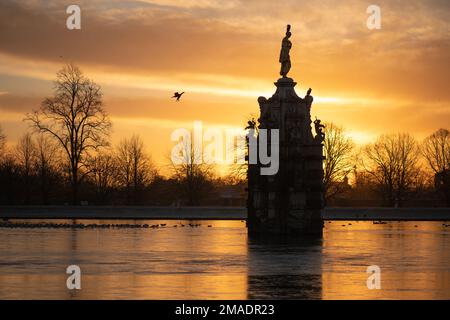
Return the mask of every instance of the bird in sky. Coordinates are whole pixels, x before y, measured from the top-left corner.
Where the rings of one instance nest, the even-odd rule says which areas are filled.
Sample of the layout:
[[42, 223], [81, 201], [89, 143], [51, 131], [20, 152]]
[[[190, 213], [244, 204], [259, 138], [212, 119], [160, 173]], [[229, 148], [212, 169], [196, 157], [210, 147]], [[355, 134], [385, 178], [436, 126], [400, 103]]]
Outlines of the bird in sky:
[[181, 97], [185, 92], [180, 92], [182, 93], [175, 92], [173, 97], [171, 98], [176, 98], [176, 101], [179, 101]]

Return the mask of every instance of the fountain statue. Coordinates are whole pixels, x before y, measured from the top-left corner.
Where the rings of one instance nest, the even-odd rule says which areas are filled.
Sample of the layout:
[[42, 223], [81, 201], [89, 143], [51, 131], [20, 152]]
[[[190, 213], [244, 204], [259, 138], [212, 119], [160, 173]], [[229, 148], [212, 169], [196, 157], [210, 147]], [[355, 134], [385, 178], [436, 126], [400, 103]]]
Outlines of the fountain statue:
[[[260, 162], [248, 164], [248, 197], [247, 202], [248, 216], [247, 225], [250, 233], [298, 234], [322, 234], [322, 222], [321, 213], [324, 207], [323, 182], [323, 144], [324, 134], [322, 130], [324, 127], [319, 120], [314, 121], [316, 136], [312, 134], [311, 108], [313, 101], [310, 88], [303, 98], [299, 97], [294, 89], [296, 82], [287, 76], [291, 68], [291, 64], [289, 52], [292, 46], [290, 39], [292, 26], [288, 25], [285, 37], [282, 42], [280, 57], [281, 68], [280, 72], [281, 78], [275, 83], [276, 91], [271, 98], [259, 97], [260, 116], [257, 124], [253, 119], [247, 128], [258, 129], [257, 133], [263, 129], [279, 129], [279, 169], [274, 175], [261, 175], [261, 167], [266, 166]], [[260, 140], [257, 136], [257, 146], [261, 149], [261, 143], [268, 143], [265, 138]]]

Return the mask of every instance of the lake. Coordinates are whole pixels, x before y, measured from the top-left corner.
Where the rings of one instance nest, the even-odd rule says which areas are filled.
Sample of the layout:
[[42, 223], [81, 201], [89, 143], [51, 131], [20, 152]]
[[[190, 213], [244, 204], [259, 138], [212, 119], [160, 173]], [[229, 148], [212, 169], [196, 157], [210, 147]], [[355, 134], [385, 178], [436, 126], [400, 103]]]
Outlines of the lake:
[[[68, 220], [63, 223], [113, 224], [117, 223], [160, 224], [159, 228], [57, 228], [0, 228], [0, 299], [450, 299], [450, 228], [442, 222], [409, 221], [405, 222], [393, 221], [378, 225], [368, 221], [325, 221], [323, 238], [253, 238], [248, 236], [245, 222], [221, 220], [207, 221], [144, 221]], [[68, 290], [66, 286], [66, 267], [77, 264], [81, 269], [81, 290]], [[366, 282], [368, 277], [367, 267], [377, 265], [381, 271], [381, 289], [368, 289]]]

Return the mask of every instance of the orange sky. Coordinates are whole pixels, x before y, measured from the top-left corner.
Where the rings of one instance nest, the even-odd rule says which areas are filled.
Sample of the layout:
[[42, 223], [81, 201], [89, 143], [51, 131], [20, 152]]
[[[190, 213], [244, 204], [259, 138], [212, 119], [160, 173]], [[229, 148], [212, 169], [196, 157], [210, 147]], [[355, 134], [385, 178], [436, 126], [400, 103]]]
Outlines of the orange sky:
[[[0, 4], [0, 123], [11, 144], [28, 128], [22, 121], [24, 113], [36, 108], [44, 97], [50, 95], [55, 74], [66, 62], [74, 62], [84, 73], [103, 87], [105, 105], [113, 122], [113, 143], [134, 133], [140, 134], [156, 162], [161, 165], [172, 145], [170, 134], [175, 128], [191, 126], [194, 120], [203, 121], [205, 126], [242, 127], [249, 115], [258, 113], [257, 96], [273, 94], [279, 70], [278, 55], [286, 23], [292, 24], [291, 76], [297, 81], [297, 93], [301, 96], [312, 86], [314, 99], [312, 115], [344, 126], [350, 135], [359, 143], [367, 142], [382, 132], [408, 131], [420, 139], [441, 127], [447, 127], [450, 119], [450, 94], [448, 83], [450, 68], [450, 2], [445, 0], [423, 1], [377, 1], [382, 13], [382, 30], [368, 30], [366, 8], [373, 2], [359, 1], [229, 0], [225, 1], [201, 0], [156, 0], [134, 1], [101, 0], [79, 1], [17, 1], [2, 0]], [[82, 9], [81, 30], [66, 30], [66, 6], [78, 3]], [[181, 103], [175, 103], [170, 97], [174, 91], [186, 91]]]

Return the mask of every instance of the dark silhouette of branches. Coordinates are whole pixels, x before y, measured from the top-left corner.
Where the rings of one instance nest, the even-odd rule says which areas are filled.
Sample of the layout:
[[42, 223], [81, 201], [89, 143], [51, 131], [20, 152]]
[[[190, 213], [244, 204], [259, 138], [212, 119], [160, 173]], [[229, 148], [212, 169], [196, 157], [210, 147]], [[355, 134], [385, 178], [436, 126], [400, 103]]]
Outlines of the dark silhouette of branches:
[[201, 151], [195, 149], [194, 144], [189, 141], [184, 141], [182, 153], [177, 155], [177, 163], [172, 162], [173, 159], [169, 159], [171, 166], [173, 177], [177, 182], [181, 192], [186, 198], [188, 206], [192, 206], [199, 205], [202, 198], [208, 195], [212, 188], [211, 182], [213, 175], [213, 165], [204, 163], [203, 161], [203, 155]]
[[100, 148], [109, 145], [108, 140], [111, 124], [107, 114], [102, 105], [102, 95], [100, 86], [84, 76], [78, 67], [69, 64], [57, 73], [54, 95], [44, 100], [39, 109], [27, 115], [25, 120], [29, 121], [36, 130], [53, 138], [63, 150], [67, 158], [69, 175], [72, 187], [72, 199], [74, 205], [78, 203], [78, 187], [81, 179], [80, 172], [86, 157], [90, 151], [96, 151]]
[[36, 147], [34, 143], [30, 133], [25, 133], [21, 138], [16, 146], [15, 151], [15, 156], [20, 169], [20, 176], [23, 181], [23, 185], [25, 198], [24, 201], [26, 205], [30, 203], [32, 179], [34, 175], [35, 164], [37, 153]]
[[120, 185], [126, 189], [128, 204], [137, 204], [141, 200], [140, 195], [145, 187], [151, 182], [157, 174], [157, 170], [151, 160], [151, 158], [145, 151], [142, 139], [137, 135], [133, 135], [131, 138], [122, 140], [117, 149], [117, 175]]
[[408, 191], [413, 187], [415, 179], [419, 173], [418, 163], [419, 153], [417, 142], [410, 134], [404, 133], [393, 134], [381, 135], [375, 142], [365, 147], [366, 165], [366, 169], [369, 174], [373, 176], [378, 185], [383, 196], [389, 206], [401, 206], [402, 203]]
[[[248, 135], [245, 138], [245, 143], [241, 143], [234, 141], [231, 147], [225, 152], [231, 153], [237, 156], [243, 154], [246, 160], [242, 163], [237, 162], [229, 165], [228, 170], [229, 175], [228, 179], [235, 184], [241, 183], [247, 179], [248, 163]], [[247, 124], [244, 130], [246, 130], [246, 135], [250, 134], [251, 130], [253, 130], [253, 134], [257, 137], [259, 133], [259, 129], [254, 115], [250, 114], [247, 118], [246, 122]]]
[[428, 165], [435, 175], [435, 182], [436, 186], [445, 196], [447, 206], [450, 206], [450, 131], [446, 129], [441, 128], [426, 138], [421, 145], [421, 151], [425, 158]]
[[2, 158], [0, 164], [0, 198], [4, 204], [16, 204], [18, 199], [19, 199], [23, 190], [19, 189], [21, 173], [21, 168], [18, 166], [15, 158], [12, 154], [6, 153]]
[[332, 198], [343, 191], [343, 186], [342, 182], [353, 169], [352, 156], [354, 145], [353, 141], [345, 135], [343, 128], [331, 123], [326, 123], [324, 133], [325, 133], [324, 146], [325, 159], [324, 162], [324, 180], [323, 178], [326, 201]]
[[96, 203], [105, 204], [112, 200], [111, 198], [114, 189], [118, 184], [118, 161], [112, 152], [103, 152], [90, 157], [87, 159], [86, 164], [89, 180], [94, 185]]
[[50, 138], [46, 136], [41, 134], [37, 139], [36, 144], [36, 153], [35, 160], [36, 174], [41, 194], [41, 203], [45, 205], [49, 203], [49, 198], [51, 190], [55, 187], [55, 184], [58, 177], [58, 171], [57, 164], [60, 157], [57, 150], [57, 146]]
[[0, 127], [0, 159], [4, 154], [5, 145], [6, 141], [6, 137], [3, 132], [1, 125]]

